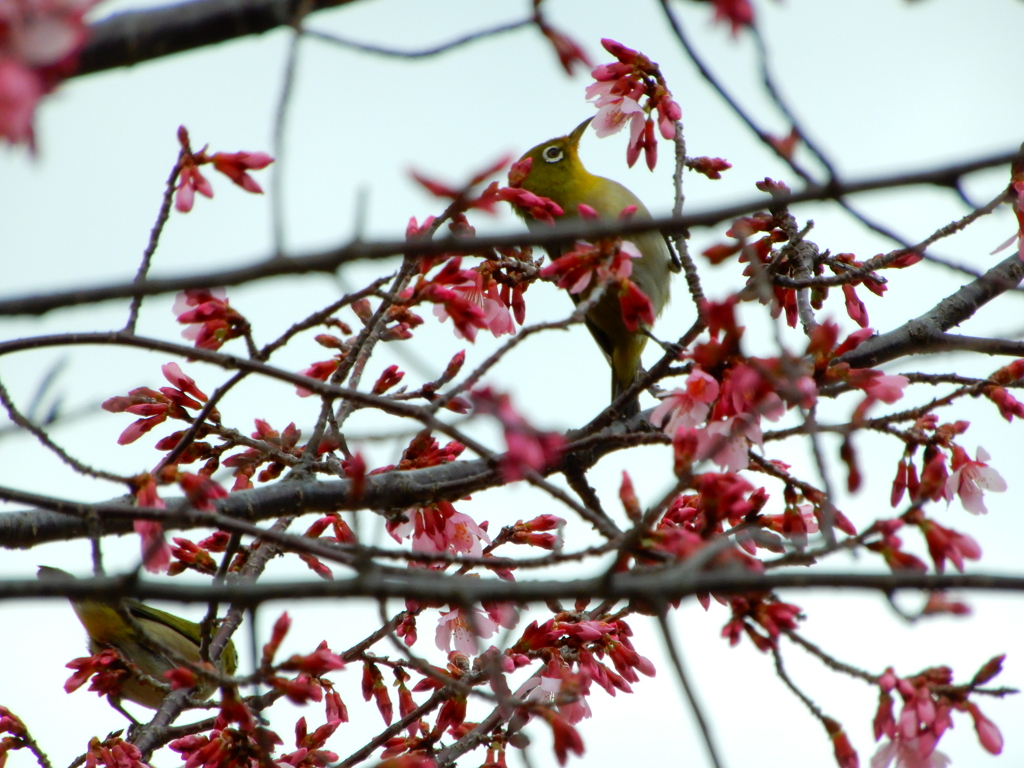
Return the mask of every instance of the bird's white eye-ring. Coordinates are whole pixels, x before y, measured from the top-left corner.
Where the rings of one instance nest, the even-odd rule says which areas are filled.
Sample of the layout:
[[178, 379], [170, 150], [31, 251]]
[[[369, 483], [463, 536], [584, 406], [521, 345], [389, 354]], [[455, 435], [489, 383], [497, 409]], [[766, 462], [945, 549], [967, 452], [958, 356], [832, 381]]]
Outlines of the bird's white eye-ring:
[[555, 163], [560, 161], [564, 156], [564, 152], [560, 147], [554, 146], [550, 146], [543, 151], [542, 155], [545, 161], [549, 163]]

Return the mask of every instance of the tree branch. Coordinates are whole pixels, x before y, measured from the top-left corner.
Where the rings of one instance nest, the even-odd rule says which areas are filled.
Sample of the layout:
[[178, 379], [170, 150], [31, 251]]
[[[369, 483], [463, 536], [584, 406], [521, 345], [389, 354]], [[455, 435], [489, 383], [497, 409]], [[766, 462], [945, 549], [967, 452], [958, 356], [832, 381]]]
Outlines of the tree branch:
[[[1024, 263], [1015, 251], [983, 275], [941, 301], [929, 311], [891, 331], [871, 337], [855, 348], [838, 358], [836, 362], [844, 362], [855, 368], [868, 368], [907, 355], [949, 350], [954, 344], [955, 336], [949, 336], [946, 331], [970, 318], [979, 308], [997, 296], [1018, 285], [1024, 277]], [[981, 350], [991, 354], [1004, 353]], [[1021, 354], [1015, 350], [1009, 354]]]
[[646, 572], [632, 572], [574, 580], [507, 581], [436, 573], [420, 569], [397, 572], [370, 571], [349, 579], [330, 581], [206, 585], [140, 581], [134, 575], [60, 581], [0, 580], [0, 600], [54, 598], [113, 600], [128, 597], [186, 603], [228, 601], [249, 608], [273, 600], [367, 597], [377, 600], [394, 598], [466, 604], [486, 602], [543, 603], [550, 600], [605, 599], [613, 600], [670, 601], [709, 592], [722, 594], [781, 589], [825, 589], [878, 591], [887, 594], [903, 589], [924, 590], [966, 589], [983, 591], [1024, 592], [1024, 577], [974, 574], [926, 574], [913, 571], [874, 574], [830, 572], [756, 572], [725, 570], [695, 573], [683, 566]]
[[[79, 64], [75, 77], [114, 68], [123, 67], [248, 35], [261, 34], [277, 27], [290, 24], [303, 0], [194, 0], [188, 2], [135, 11], [119, 13], [90, 25], [90, 36], [79, 56]], [[319, 10], [345, 5], [355, 0], [311, 0], [312, 10]]]

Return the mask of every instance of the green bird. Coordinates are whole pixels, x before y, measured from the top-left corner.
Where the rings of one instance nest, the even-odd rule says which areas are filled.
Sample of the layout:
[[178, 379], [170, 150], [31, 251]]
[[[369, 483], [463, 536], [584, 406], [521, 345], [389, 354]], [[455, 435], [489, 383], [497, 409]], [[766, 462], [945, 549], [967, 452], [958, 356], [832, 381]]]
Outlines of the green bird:
[[[73, 600], [71, 604], [88, 635], [88, 650], [94, 654], [110, 647], [137, 667], [143, 674], [163, 682], [164, 673], [180, 666], [167, 652], [167, 648], [193, 664], [201, 664], [200, 650], [201, 634], [200, 626], [194, 622], [148, 606], [136, 600], [126, 599], [120, 603], [145, 633], [138, 632], [112, 604], [89, 599]], [[132, 674], [125, 682], [116, 699], [126, 699], [152, 709], [158, 708], [167, 692]], [[221, 674], [232, 676], [237, 668], [237, 655], [233, 642], [229, 640], [216, 665]], [[41, 565], [38, 570], [38, 578], [46, 580], [63, 580], [76, 578], [63, 570]], [[197, 676], [197, 686], [192, 695], [201, 699], [208, 698], [218, 687], [214, 681]], [[112, 704], [126, 715], [115, 699]]]
[[[635, 219], [651, 219], [648, 210], [635, 194], [618, 182], [589, 173], [579, 158], [578, 145], [589, 123], [589, 118], [567, 135], [546, 141], [527, 151], [519, 161], [532, 158], [532, 167], [520, 186], [530, 192], [551, 199], [564, 210], [563, 218], [579, 217], [578, 204], [584, 204], [594, 209], [604, 220], [615, 220], [627, 206], [636, 206]], [[623, 320], [619, 297], [615, 291], [609, 290], [587, 314], [586, 325], [612, 367], [612, 401], [626, 390], [639, 376], [641, 355], [647, 341], [646, 328], [630, 331]], [[670, 298], [670, 271], [675, 271], [671, 252], [663, 235], [658, 232], [648, 232], [623, 238], [634, 244], [641, 254], [640, 258], [634, 259], [630, 278], [651, 301], [656, 315], [660, 314]], [[543, 226], [523, 209], [516, 207], [517, 212], [532, 230]], [[640, 403], [635, 399], [626, 405], [625, 416], [638, 413]], [[573, 296], [574, 301], [586, 300], [588, 290]], [[550, 252], [552, 259], [558, 258], [562, 252]]]

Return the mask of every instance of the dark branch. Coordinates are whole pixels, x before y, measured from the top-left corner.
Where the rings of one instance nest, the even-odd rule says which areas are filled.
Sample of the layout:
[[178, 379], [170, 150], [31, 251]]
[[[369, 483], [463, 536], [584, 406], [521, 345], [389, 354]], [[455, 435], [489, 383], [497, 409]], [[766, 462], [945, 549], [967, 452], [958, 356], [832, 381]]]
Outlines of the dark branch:
[[[359, 509], [398, 510], [443, 499], [453, 499], [503, 483], [501, 475], [484, 460], [453, 462], [428, 468], [370, 476], [366, 478], [364, 495], [358, 499], [351, 499], [351, 482], [347, 480], [291, 482], [272, 483], [255, 489], [235, 492], [216, 504], [217, 513], [226, 517], [251, 522], [276, 518], [284, 515]], [[0, 513], [0, 544], [6, 548], [28, 548], [40, 543], [86, 537], [98, 533], [107, 535], [130, 533], [133, 529], [134, 500], [125, 499], [96, 505], [67, 502], [64, 511], [41, 509]], [[193, 520], [184, 512], [181, 517], [168, 516], [165, 527], [182, 529], [210, 525], [201, 518]], [[12, 500], [43, 505], [44, 497], [2, 489], [0, 496]], [[85, 518], [90, 510], [103, 513], [101, 521], [91, 523]], [[166, 499], [172, 507], [181, 500]]]
[[415, 59], [432, 57], [450, 51], [486, 37], [495, 36], [534, 24], [533, 17], [511, 22], [462, 36], [443, 44], [419, 50], [402, 50], [361, 43], [317, 30], [305, 29], [304, 35], [343, 47], [391, 58]]
[[96, 599], [109, 600], [128, 597], [186, 603], [218, 601], [249, 607], [276, 600], [365, 597], [375, 599], [406, 599], [477, 604], [484, 602], [542, 603], [552, 600], [602, 599], [617, 600], [675, 600], [707, 592], [723, 594], [780, 589], [854, 589], [878, 591], [888, 594], [904, 589], [921, 590], [969, 589], [983, 591], [1024, 592], [1024, 577], [971, 574], [926, 574], [908, 571], [878, 574], [823, 572], [766, 572], [731, 571], [694, 573], [684, 566], [645, 573], [636, 572], [579, 580], [506, 581], [436, 573], [420, 569], [413, 572], [385, 572], [369, 570], [354, 578], [332, 581], [206, 585], [139, 581], [133, 574], [126, 577], [110, 577], [61, 581], [15, 580], [0, 581], [0, 600], [50, 598]]
[[249, 35], [264, 33], [279, 26], [290, 24], [304, 1], [316, 11], [346, 4], [354, 0], [193, 0], [188, 2], [142, 10], [119, 13], [89, 26], [90, 37], [80, 54], [77, 75], [84, 75], [113, 68], [129, 66], [145, 61]]
[[[1024, 263], [1015, 252], [988, 271], [982, 276], [941, 301], [929, 311], [893, 330], [870, 338], [837, 360], [858, 368], [872, 367], [905, 355], [944, 351], [957, 347], [955, 341], [958, 337], [949, 335], [944, 332], [968, 319], [982, 306], [997, 296], [1018, 285], [1024, 277]], [[992, 354], [1005, 354], [988, 348], [977, 350]], [[1009, 354], [1020, 355], [1018, 350], [1009, 350]], [[967, 341], [962, 348], [966, 348], [971, 344]]]

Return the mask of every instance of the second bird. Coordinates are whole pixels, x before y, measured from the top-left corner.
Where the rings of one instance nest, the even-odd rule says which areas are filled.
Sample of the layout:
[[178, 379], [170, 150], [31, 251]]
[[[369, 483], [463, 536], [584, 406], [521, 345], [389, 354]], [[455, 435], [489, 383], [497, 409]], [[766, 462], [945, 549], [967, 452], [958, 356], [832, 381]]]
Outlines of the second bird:
[[[589, 123], [589, 118], [568, 135], [543, 142], [525, 153], [521, 159], [532, 158], [532, 166], [521, 186], [529, 192], [551, 199], [563, 209], [565, 218], [578, 217], [578, 205], [583, 204], [592, 208], [605, 220], [614, 220], [627, 207], [636, 206], [635, 219], [651, 218], [647, 208], [632, 192], [618, 182], [589, 173], [579, 159], [578, 145]], [[586, 325], [612, 366], [612, 400], [619, 396], [639, 376], [641, 355], [647, 340], [643, 327], [631, 332], [624, 323], [618, 293], [610, 289], [587, 314]], [[627, 237], [641, 253], [641, 257], [633, 261], [631, 279], [650, 300], [657, 316], [669, 301], [670, 275], [672, 260], [667, 243], [660, 232], [648, 232]], [[638, 400], [626, 404], [625, 415], [632, 415], [639, 411]], [[526, 217], [531, 230], [540, 226], [539, 222]], [[552, 260], [562, 254], [551, 252]]]

